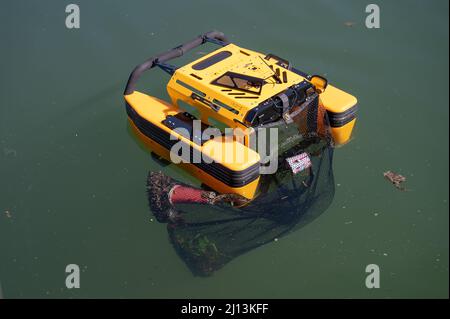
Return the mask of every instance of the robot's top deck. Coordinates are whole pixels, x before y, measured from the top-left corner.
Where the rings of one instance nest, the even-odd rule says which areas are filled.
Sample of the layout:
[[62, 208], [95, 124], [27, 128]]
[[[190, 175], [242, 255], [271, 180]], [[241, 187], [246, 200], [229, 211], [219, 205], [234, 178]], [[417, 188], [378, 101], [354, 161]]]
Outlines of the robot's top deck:
[[174, 90], [186, 96], [194, 93], [201, 102], [214, 104], [219, 108], [225, 108], [228, 112], [222, 116], [231, 117], [243, 122], [246, 114], [261, 103], [286, 90], [290, 87], [306, 80], [303, 76], [293, 72], [276, 57], [245, 49], [230, 43], [176, 70], [168, 86], [169, 91]]
[[[349, 141], [356, 120], [357, 106], [357, 98], [329, 84], [327, 80], [320, 76], [307, 74], [291, 66], [288, 61], [271, 54], [267, 55], [240, 47], [229, 42], [223, 33], [216, 31], [211, 31], [161, 54], [155, 55], [136, 67], [130, 75], [124, 93], [125, 98], [132, 108], [151, 107], [153, 105], [139, 105], [133, 103], [136, 85], [143, 72], [157, 66], [172, 75], [167, 87], [173, 106], [181, 111], [187, 109], [178, 105], [181, 100], [199, 110], [202, 123], [216, 126], [213, 120], [231, 128], [240, 128], [257, 127], [278, 121], [282, 118], [288, 121], [290, 112], [299, 105], [321, 105], [326, 111], [335, 144], [343, 144]], [[208, 42], [218, 44], [220, 48], [182, 67], [177, 67], [167, 63]]]

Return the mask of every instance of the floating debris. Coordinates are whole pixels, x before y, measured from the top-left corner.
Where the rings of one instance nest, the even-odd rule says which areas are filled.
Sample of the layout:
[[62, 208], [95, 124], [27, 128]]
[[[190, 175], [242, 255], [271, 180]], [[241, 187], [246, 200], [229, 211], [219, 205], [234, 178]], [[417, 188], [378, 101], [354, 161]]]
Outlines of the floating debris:
[[184, 203], [217, 205], [226, 203], [232, 206], [241, 206], [248, 203], [248, 199], [237, 194], [218, 194], [214, 192], [196, 188], [180, 183], [165, 175], [161, 172], [152, 172], [148, 175], [147, 184], [147, 190], [149, 202], [151, 208], [157, 221], [162, 222], [166, 222], [170, 220], [172, 222], [182, 222], [181, 214], [173, 205]]
[[344, 21], [344, 26], [349, 27], [354, 27], [352, 26], [356, 25], [356, 23], [351, 21], [346, 21], [345, 23]]
[[310, 158], [306, 152], [303, 152], [303, 153], [296, 155], [292, 157], [286, 158], [286, 160], [293, 173], [296, 174], [312, 166], [312, 163]]
[[4, 212], [7, 218], [12, 218], [12, 216], [11, 212], [10, 212], [7, 210]]
[[407, 190], [400, 184], [406, 181], [406, 177], [391, 171], [387, 171], [383, 173], [384, 177], [392, 183], [396, 188], [401, 190], [403, 191]]

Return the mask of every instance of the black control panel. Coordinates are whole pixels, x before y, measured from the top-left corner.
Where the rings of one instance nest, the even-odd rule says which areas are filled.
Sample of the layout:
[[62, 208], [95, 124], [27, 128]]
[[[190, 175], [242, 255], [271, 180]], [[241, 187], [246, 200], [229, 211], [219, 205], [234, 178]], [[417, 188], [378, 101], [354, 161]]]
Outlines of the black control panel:
[[283, 113], [291, 109], [293, 106], [303, 104], [308, 96], [315, 93], [313, 85], [307, 81], [303, 81], [290, 87], [285, 91], [260, 103], [260, 104], [248, 112], [245, 118], [245, 122], [252, 127], [256, 127], [277, 121], [282, 117]]

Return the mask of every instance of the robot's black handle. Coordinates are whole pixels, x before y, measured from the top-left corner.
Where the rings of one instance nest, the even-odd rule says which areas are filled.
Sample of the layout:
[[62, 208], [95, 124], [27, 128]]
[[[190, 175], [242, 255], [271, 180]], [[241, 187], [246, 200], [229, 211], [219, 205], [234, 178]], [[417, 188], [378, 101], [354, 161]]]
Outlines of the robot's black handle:
[[222, 32], [215, 31], [211, 31], [203, 34], [193, 39], [166, 52], [152, 57], [147, 60], [143, 63], [135, 67], [135, 68], [130, 75], [125, 90], [124, 95], [128, 95], [133, 93], [135, 89], [136, 84], [143, 72], [152, 68], [159, 62], [166, 62], [173, 59], [177, 58], [181, 56], [187, 52], [201, 45], [210, 40], [224, 45], [228, 44], [228, 40]]

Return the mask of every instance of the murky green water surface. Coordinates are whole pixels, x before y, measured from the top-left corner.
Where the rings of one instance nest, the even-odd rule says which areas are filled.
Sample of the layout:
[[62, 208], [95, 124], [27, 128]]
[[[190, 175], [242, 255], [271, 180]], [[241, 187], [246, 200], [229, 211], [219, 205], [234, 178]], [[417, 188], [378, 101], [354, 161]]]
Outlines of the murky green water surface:
[[[281, 1], [264, 4], [259, 1], [170, 1], [154, 3], [150, 1], [77, 1], [81, 9], [81, 29], [72, 31], [65, 28], [65, 1], [16, 1], [8, 0], [0, 4], [0, 269], [0, 283], [5, 298], [46, 297], [194, 298], [203, 297], [343, 298], [448, 297], [448, 190], [448, 115], [448, 1], [378, 1], [381, 11], [381, 30], [367, 29], [365, 23], [365, 1]], [[237, 258], [210, 278], [193, 277], [169, 244], [165, 226], [151, 221], [145, 194], [145, 180], [148, 171], [159, 169], [159, 165], [136, 143], [127, 126], [122, 91], [131, 69], [146, 58], [212, 29], [222, 30], [233, 41], [249, 48], [282, 56], [306, 71], [325, 75], [337, 86], [358, 96], [360, 108], [356, 131], [351, 143], [335, 151], [334, 164], [336, 191], [334, 202], [320, 218], [287, 237]], [[139, 88], [166, 99], [165, 86], [168, 76], [156, 69], [145, 76]], [[77, 263], [82, 269], [80, 290], [65, 289], [65, 265]], [[383, 179], [382, 172], [390, 169], [407, 176], [409, 192], [400, 192]], [[379, 264], [381, 271], [381, 289], [365, 288], [365, 266], [371, 263]], [[194, 181], [178, 170], [172, 170], [173, 176], [186, 181]]]

